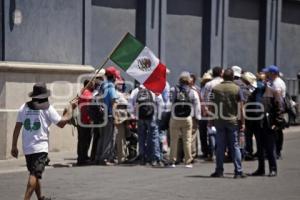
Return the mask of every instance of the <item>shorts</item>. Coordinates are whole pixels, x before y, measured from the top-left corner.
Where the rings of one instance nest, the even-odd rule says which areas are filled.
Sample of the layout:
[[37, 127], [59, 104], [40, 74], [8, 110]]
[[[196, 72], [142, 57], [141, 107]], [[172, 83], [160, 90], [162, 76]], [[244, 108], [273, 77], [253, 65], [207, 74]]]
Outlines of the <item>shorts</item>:
[[42, 174], [44, 171], [46, 164], [48, 156], [48, 153], [44, 152], [40, 152], [42, 153], [37, 153], [26, 155], [25, 154], [27, 168], [30, 173], [30, 175], [34, 175], [36, 178], [40, 179], [42, 178]]

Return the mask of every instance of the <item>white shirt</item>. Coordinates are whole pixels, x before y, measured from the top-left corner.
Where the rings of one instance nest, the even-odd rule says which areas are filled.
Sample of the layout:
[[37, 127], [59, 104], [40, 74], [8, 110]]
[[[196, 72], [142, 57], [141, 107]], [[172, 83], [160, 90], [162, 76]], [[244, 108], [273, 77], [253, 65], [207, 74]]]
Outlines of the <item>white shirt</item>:
[[279, 77], [278, 77], [271, 83], [271, 87], [273, 90], [281, 93], [282, 97], [285, 97], [286, 95], [286, 85], [284, 81]]
[[201, 120], [201, 106], [200, 101], [199, 94], [196, 90], [192, 89], [191, 88], [191, 93], [193, 93], [192, 96], [193, 96], [192, 99], [194, 98], [193, 104], [194, 108], [194, 116], [197, 120]]
[[47, 110], [33, 110], [29, 108], [25, 103], [20, 107], [18, 115], [17, 121], [23, 124], [22, 137], [23, 151], [25, 155], [43, 152], [48, 152], [49, 140], [49, 128], [52, 123], [57, 124], [61, 119], [61, 117], [54, 108], [50, 105]]
[[201, 97], [203, 98], [205, 102], [209, 102], [210, 100], [210, 98], [212, 90], [214, 87], [222, 82], [223, 82], [223, 78], [219, 77], [215, 77], [215, 78], [205, 84], [204, 88], [203, 93], [200, 94], [204, 95]]

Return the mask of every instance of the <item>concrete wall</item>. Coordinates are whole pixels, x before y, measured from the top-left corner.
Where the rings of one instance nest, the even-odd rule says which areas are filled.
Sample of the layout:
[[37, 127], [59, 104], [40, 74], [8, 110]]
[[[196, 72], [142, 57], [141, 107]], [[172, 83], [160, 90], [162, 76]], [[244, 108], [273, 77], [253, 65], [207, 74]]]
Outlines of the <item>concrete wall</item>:
[[[135, 16], [136, 12], [135, 7], [135, 0], [128, 0], [125, 2], [121, 0], [92, 0], [92, 24], [91, 39], [92, 43], [91, 48], [92, 56], [91, 65], [96, 66], [103, 63], [105, 59], [120, 40], [123, 35], [128, 32], [135, 34]], [[122, 75], [127, 78], [128, 78], [122, 71]], [[107, 65], [112, 64], [111, 62]]]
[[[90, 66], [83, 66], [48, 64], [5, 62], [0, 62], [0, 110], [1, 108], [0, 117], [0, 159], [9, 158], [13, 131], [17, 115], [17, 109], [24, 103], [30, 100], [28, 93], [32, 91], [32, 87], [35, 82], [43, 81], [46, 82], [47, 86], [52, 92], [51, 98], [49, 99], [51, 104], [62, 114], [62, 111], [68, 101], [69, 101], [75, 96], [82, 86], [81, 79], [78, 79], [79, 75], [92, 72], [95, 70]], [[76, 146], [77, 136], [72, 134], [72, 128], [68, 125], [65, 129], [60, 129], [52, 125], [50, 133], [50, 151], [76, 151]], [[22, 150], [21, 145], [21, 136], [20, 134], [19, 143], [19, 149]]]
[[283, 1], [282, 13], [281, 26], [281, 32], [280, 39], [279, 43], [281, 47], [280, 56], [280, 65], [282, 70], [286, 77], [292, 77], [296, 78], [296, 74], [300, 71], [300, 18], [300, 2]]
[[[5, 4], [4, 8], [5, 12], [5, 60], [12, 61], [21, 61], [40, 62], [59, 63], [82, 64], [82, 53], [83, 49], [82, 42], [83, 6], [83, 0], [74, 0], [70, 1], [62, 0], [25, 0], [3, 0]], [[19, 9], [21, 12], [23, 17], [22, 22], [19, 26], [14, 25], [12, 19], [12, 13], [15, 9]]]
[[165, 46], [166, 63], [171, 72], [168, 78], [171, 84], [175, 84], [177, 81], [179, 75], [182, 70], [187, 70], [194, 73], [198, 75], [201, 73], [201, 54], [202, 32], [202, 0], [191, 0], [187, 1], [173, 0], [167, 0], [167, 12], [165, 34]]
[[228, 33], [228, 38], [227, 56], [228, 66], [238, 65], [244, 69], [249, 71], [256, 72], [257, 68], [258, 60], [258, 51], [259, 29], [259, 0], [230, 0], [229, 3]]

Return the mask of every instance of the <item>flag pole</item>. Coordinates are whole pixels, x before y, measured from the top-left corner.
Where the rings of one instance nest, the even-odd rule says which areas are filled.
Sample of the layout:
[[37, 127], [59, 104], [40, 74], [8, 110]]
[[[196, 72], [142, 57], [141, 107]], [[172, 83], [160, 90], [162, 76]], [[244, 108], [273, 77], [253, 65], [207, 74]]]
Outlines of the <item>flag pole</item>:
[[[90, 79], [88, 83], [80, 92], [81, 93], [90, 85], [92, 81], [94, 81], [97, 75], [100, 71], [107, 63], [110, 59], [111, 56], [114, 52], [120, 45], [123, 40], [129, 33], [128, 31], [126, 34], [124, 34], [117, 44], [113, 49], [108, 55], [104, 61], [100, 67], [99, 65], [99, 68], [96, 66], [97, 71], [96, 69], [94, 76]], [[73, 98], [70, 102], [71, 103], [78, 99], [78, 94], [77, 96]]]

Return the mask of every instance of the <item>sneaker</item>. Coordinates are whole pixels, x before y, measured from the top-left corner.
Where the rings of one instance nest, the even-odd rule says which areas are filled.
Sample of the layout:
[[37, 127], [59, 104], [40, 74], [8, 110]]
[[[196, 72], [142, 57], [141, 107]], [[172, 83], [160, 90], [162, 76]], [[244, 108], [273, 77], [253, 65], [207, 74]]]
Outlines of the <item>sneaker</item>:
[[161, 161], [158, 162], [158, 167], [164, 167], [165, 166], [163, 162]]
[[225, 176], [221, 173], [215, 172], [211, 174], [210, 177], [216, 178], [220, 178]]
[[193, 168], [193, 165], [191, 164], [187, 164], [186, 163], [185, 168]]
[[277, 172], [275, 171], [271, 171], [268, 176], [270, 177], [274, 177], [277, 176]]
[[167, 168], [176, 168], [176, 166], [173, 162], [172, 164], [166, 165]]
[[240, 179], [245, 178], [248, 176], [246, 174], [242, 173], [238, 173], [234, 175], [234, 179]]
[[111, 162], [110, 162], [107, 160], [102, 160], [104, 161], [100, 161], [99, 164], [103, 166], [113, 166], [116, 164]]
[[158, 162], [156, 161], [152, 161], [151, 164], [152, 167], [156, 167], [158, 164]]

